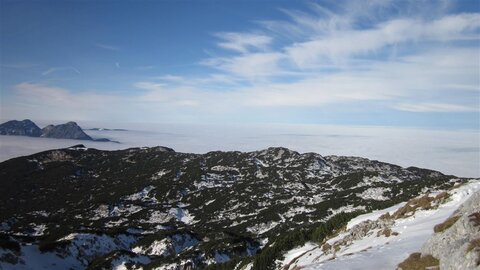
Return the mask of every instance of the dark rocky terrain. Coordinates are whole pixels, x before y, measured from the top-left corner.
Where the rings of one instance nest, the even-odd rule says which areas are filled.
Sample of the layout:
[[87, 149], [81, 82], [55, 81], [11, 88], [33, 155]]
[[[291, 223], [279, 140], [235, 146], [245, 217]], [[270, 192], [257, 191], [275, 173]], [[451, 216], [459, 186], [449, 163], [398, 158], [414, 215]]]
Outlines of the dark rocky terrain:
[[0, 265], [7, 269], [28, 269], [30, 256], [43, 256], [45, 267], [52, 269], [109, 269], [121, 264], [128, 268], [161, 269], [240, 269], [253, 260], [253, 269], [271, 269], [272, 262], [294, 243], [309, 240], [321, 241], [326, 234], [357, 214], [387, 207], [409, 199], [429, 189], [447, 188], [462, 180], [434, 171], [412, 167], [407, 168], [358, 157], [324, 156], [314, 153], [303, 154], [284, 148], [273, 148], [252, 152], [210, 152], [206, 154], [178, 153], [167, 147], [137, 148], [115, 151], [101, 151], [80, 146], [48, 151], [25, 157], [16, 158], [0, 163], [0, 232]]

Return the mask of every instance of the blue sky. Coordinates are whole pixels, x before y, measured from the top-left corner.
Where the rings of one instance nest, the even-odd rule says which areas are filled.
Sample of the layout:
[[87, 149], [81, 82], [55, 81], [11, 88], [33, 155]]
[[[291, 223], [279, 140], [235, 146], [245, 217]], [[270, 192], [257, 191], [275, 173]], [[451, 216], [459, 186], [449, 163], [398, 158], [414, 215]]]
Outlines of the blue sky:
[[480, 129], [480, 5], [477, 1], [307, 1], [1, 1], [1, 72], [1, 119], [21, 119], [129, 122], [234, 123], [260, 123], [374, 125], [456, 129]]

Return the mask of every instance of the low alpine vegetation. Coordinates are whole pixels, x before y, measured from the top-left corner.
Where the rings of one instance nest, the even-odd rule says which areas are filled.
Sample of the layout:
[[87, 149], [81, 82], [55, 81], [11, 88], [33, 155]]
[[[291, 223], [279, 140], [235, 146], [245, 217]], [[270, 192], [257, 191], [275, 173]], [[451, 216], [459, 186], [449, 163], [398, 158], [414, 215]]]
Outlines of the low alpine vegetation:
[[440, 233], [444, 231], [452, 226], [459, 220], [461, 216], [454, 215], [449, 218], [442, 223], [438, 224], [434, 227], [434, 232], [436, 233]]
[[438, 270], [439, 268], [439, 260], [431, 255], [423, 255], [420, 253], [412, 253], [407, 259], [399, 264], [397, 270], [423, 270], [427, 269], [432, 270]]
[[[136, 148], [114, 151], [101, 151], [80, 146], [43, 152], [13, 159], [0, 163], [0, 177], [2, 186], [0, 193], [0, 230], [7, 238], [0, 241], [0, 245], [14, 248], [5, 260], [0, 259], [0, 267], [16, 258], [25, 260], [22, 244], [29, 243], [40, 250], [43, 257], [61, 255], [56, 263], [71, 268], [73, 263], [83, 268], [113, 264], [124, 258], [128, 264], [149, 269], [157, 267], [194, 267], [220, 269], [231, 269], [233, 265], [249, 265], [256, 269], [272, 269], [285, 252], [308, 241], [322, 244], [327, 237], [341, 230], [350, 219], [361, 213], [392, 206], [415, 197], [427, 190], [445, 190], [464, 180], [429, 170], [412, 167], [407, 168], [357, 157], [322, 156], [314, 153], [303, 154], [284, 148], [272, 148], [251, 152], [211, 152], [204, 154], [178, 153], [168, 147]], [[435, 206], [438, 201], [446, 199], [447, 193], [410, 201], [402, 215], [407, 215], [413, 209], [427, 209]], [[393, 235], [394, 232], [384, 231], [383, 236]], [[80, 261], [76, 255], [86, 254]], [[55, 268], [51, 264], [43, 268]]]

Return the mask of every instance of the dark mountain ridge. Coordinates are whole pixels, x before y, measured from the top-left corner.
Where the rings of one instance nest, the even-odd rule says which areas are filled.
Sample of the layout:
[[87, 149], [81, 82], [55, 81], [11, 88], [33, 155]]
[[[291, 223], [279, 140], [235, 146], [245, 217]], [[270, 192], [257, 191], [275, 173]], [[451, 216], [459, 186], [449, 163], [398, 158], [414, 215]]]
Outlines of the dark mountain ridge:
[[[167, 147], [137, 148], [113, 151], [102, 151], [78, 145], [70, 148], [46, 151], [29, 156], [16, 158], [0, 163], [0, 231], [5, 242], [18, 247], [9, 258], [18, 264], [9, 264], [18, 267], [28, 266], [25, 250], [29, 242], [43, 255], [62, 254], [56, 265], [70, 263], [67, 268], [82, 269], [89, 267], [93, 269], [111, 268], [118, 260], [147, 269], [190, 269], [205, 268], [242, 269], [235, 267], [254, 261], [254, 269], [270, 269], [271, 263], [279, 256], [281, 248], [297, 241], [314, 238], [319, 241], [324, 233], [359, 213], [387, 207], [409, 199], [427, 190], [446, 189], [463, 180], [434, 171], [412, 167], [408, 168], [358, 157], [324, 156], [314, 153], [303, 154], [284, 148], [272, 148], [251, 152], [211, 152], [204, 154], [179, 153]], [[0, 253], [0, 265], [9, 266]]]
[[49, 125], [41, 129], [33, 122], [28, 119], [21, 121], [13, 120], [0, 124], [0, 135], [15, 135], [19, 136], [40, 137], [50, 138], [65, 139], [85, 140], [105, 142], [119, 142], [108, 140], [110, 139], [102, 138], [95, 139], [86, 134], [82, 129], [77, 123], [71, 121], [64, 124], [54, 125]]
[[42, 131], [35, 123], [28, 119], [24, 119], [26, 120], [20, 121], [14, 120], [8, 121], [0, 125], [0, 134], [3, 135], [13, 135], [24, 136], [39, 137], [42, 135]]
[[42, 137], [55, 138], [69, 139], [86, 140], [94, 140], [90, 136], [85, 133], [75, 122], [66, 122], [68, 123], [57, 125], [49, 125], [42, 129]]

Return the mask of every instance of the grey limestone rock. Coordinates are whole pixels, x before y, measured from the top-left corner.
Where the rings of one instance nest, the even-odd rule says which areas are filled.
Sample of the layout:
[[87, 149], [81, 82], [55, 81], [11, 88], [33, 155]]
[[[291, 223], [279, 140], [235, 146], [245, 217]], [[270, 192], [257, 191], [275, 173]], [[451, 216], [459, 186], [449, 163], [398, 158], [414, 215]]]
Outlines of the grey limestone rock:
[[422, 254], [430, 254], [439, 259], [440, 263], [440, 269], [480, 269], [480, 251], [478, 247], [471, 250], [467, 251], [470, 242], [475, 239], [480, 239], [480, 225], [472, 220], [472, 214], [480, 212], [480, 192], [476, 192], [452, 215], [461, 217], [449, 228], [441, 232], [435, 233], [424, 245], [421, 250]]

